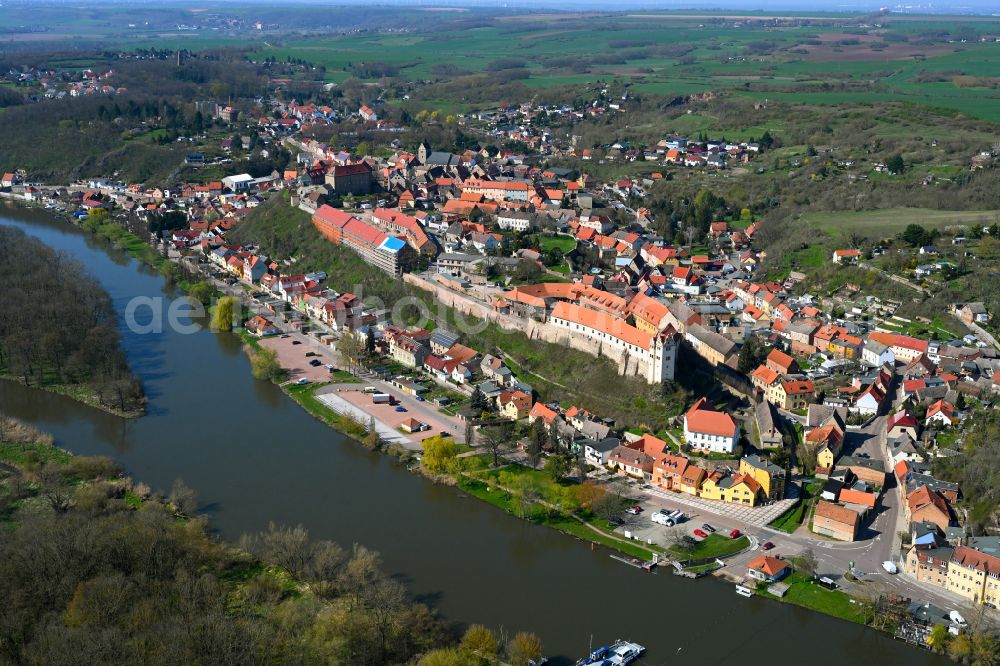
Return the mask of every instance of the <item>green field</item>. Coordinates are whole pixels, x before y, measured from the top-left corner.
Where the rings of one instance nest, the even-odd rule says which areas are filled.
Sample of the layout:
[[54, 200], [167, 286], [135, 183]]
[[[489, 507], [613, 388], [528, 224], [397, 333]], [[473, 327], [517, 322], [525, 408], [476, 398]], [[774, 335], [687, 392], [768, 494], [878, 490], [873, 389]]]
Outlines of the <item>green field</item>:
[[[300, 59], [325, 68], [324, 79], [340, 83], [350, 77], [367, 78], [359, 64], [378, 63], [390, 65], [398, 76], [411, 80], [434, 80], [447, 74], [517, 72], [514, 78], [531, 88], [631, 85], [636, 92], [677, 95], [724, 91], [761, 100], [827, 105], [849, 103], [910, 102], [992, 120], [1000, 120], [1000, 93], [996, 89], [995, 72], [1000, 71], [1000, 44], [993, 41], [976, 42], [931, 35], [943, 24], [888, 20], [886, 28], [877, 31], [856, 26], [787, 25], [776, 27], [658, 13], [645, 15], [491, 16], [488, 12], [476, 26], [455, 31], [448, 26], [405, 34], [368, 32], [341, 36], [290, 38], [256, 45], [252, 58]], [[984, 36], [1000, 31], [1000, 20], [985, 20], [971, 24], [951, 23], [951, 29], [969, 36]]]
[[800, 223], [821, 230], [833, 236], [855, 232], [864, 235], [888, 236], [901, 232], [910, 224], [919, 224], [928, 228], [939, 228], [953, 225], [994, 224], [1000, 214], [996, 211], [948, 211], [914, 208], [891, 208], [882, 210], [866, 211], [810, 212], [801, 214]]

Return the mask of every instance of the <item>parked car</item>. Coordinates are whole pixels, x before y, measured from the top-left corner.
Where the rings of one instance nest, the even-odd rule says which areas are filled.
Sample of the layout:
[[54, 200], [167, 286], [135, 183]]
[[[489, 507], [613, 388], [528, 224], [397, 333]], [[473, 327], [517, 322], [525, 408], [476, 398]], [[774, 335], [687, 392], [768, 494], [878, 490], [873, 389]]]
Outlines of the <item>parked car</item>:
[[332, 372], [336, 371], [336, 367], [332, 364], [325, 364], [325, 367], [331, 372]]
[[303, 377], [303, 378], [298, 379], [295, 384], [302, 385], [307, 384], [309, 383], [309, 379]]
[[732, 539], [736, 539], [742, 536], [742, 532], [738, 529], [734, 529], [729, 533], [729, 537]]
[[401, 406], [397, 406], [395, 409], [396, 412], [407, 412], [407, 410], [405, 407]]
[[633, 515], [637, 515], [643, 511], [642, 507], [638, 505], [634, 505], [625, 509], [626, 513]]
[[694, 533], [695, 536], [702, 538], [707, 538], [708, 534], [700, 529], [695, 529], [693, 533]]
[[317, 359], [313, 359], [308, 363], [313, 367], [317, 367], [323, 364], [321, 361]]
[[300, 345], [303, 343], [299, 340], [293, 340], [292, 343], [292, 345]]
[[772, 542], [768, 541], [762, 545], [762, 550], [767, 551], [768, 551], [774, 548], [775, 546]]
[[702, 525], [702, 529], [706, 531], [706, 532], [713, 533], [717, 530], [711, 525], [707, 523], [706, 523]]
[[420, 396], [417, 396], [415, 397], [416, 401], [421, 402], [425, 401], [425, 399], [424, 398]]

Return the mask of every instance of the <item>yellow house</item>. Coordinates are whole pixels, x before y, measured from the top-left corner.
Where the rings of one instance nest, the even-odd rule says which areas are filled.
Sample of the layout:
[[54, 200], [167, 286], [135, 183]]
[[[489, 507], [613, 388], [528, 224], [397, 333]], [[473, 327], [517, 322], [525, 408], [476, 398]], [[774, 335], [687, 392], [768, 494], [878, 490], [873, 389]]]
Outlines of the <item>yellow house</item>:
[[498, 409], [502, 415], [511, 420], [518, 420], [527, 417], [532, 407], [532, 397], [523, 392], [518, 390], [504, 391], [498, 396], [497, 401]]
[[739, 473], [756, 481], [760, 486], [765, 497], [772, 500], [779, 500], [784, 498], [785, 486], [785, 470], [766, 459], [756, 455], [749, 455], [740, 460]]
[[762, 489], [759, 483], [752, 477], [742, 474], [733, 474], [727, 471], [717, 470], [708, 475], [703, 483], [699, 496], [705, 499], [724, 502], [741, 504], [756, 507], [762, 494]]
[[995, 606], [1000, 598], [1000, 559], [966, 546], [959, 546], [954, 549], [948, 568], [947, 590], [962, 596], [975, 604], [989, 603]]
[[823, 445], [817, 453], [816, 462], [817, 467], [821, 467], [831, 469], [833, 468], [835, 461], [835, 457], [833, 452], [827, 445]]

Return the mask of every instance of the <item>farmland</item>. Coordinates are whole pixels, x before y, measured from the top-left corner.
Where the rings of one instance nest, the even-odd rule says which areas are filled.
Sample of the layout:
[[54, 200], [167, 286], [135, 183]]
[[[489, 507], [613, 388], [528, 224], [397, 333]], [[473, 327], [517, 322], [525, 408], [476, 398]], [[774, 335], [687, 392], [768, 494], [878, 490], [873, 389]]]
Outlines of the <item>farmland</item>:
[[506, 80], [512, 78], [537, 89], [616, 82], [633, 86], [635, 91], [672, 96], [727, 91], [739, 96], [825, 105], [858, 102], [902, 101], [948, 109], [989, 120], [1000, 120], [1000, 97], [993, 74], [1000, 64], [1000, 43], [975, 40], [998, 31], [1000, 22], [984, 21], [955, 28], [955, 34], [943, 34], [937, 22], [887, 20], [883, 28], [861, 28], [853, 21], [737, 21], [655, 14], [556, 17], [536, 16], [485, 16], [474, 27], [462, 30], [442, 29], [404, 34], [370, 33], [272, 41], [253, 50], [252, 58], [300, 59], [325, 68], [325, 79], [338, 83], [358, 74], [358, 64], [376, 62], [390, 66], [398, 76], [411, 80], [434, 80], [448, 74], [491, 72]]

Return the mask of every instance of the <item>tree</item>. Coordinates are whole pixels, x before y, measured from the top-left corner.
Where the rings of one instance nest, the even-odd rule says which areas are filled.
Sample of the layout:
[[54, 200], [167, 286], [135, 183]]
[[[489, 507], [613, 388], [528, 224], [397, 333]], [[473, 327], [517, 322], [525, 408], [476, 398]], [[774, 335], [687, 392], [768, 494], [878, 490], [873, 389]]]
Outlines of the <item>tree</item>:
[[905, 169], [905, 164], [902, 155], [897, 153], [889, 158], [886, 163], [886, 167], [889, 172], [893, 174], [901, 174]]
[[247, 347], [251, 363], [252, 375], [257, 379], [269, 381], [279, 381], [285, 374], [284, 370], [281, 366], [276, 351], [268, 348], [261, 348], [257, 350]]
[[513, 435], [513, 423], [506, 422], [499, 424], [489, 426], [481, 429], [482, 439], [485, 447], [491, 455], [493, 459], [493, 467], [499, 466], [501, 455], [509, 449]]
[[541, 418], [537, 418], [531, 425], [531, 430], [529, 436], [529, 441], [528, 456], [531, 466], [536, 466], [543, 450], [548, 441], [548, 434], [544, 422]]
[[572, 468], [573, 464], [571, 457], [565, 454], [555, 454], [547, 457], [544, 467], [545, 472], [550, 475], [553, 481], [558, 481], [567, 475]]
[[366, 334], [365, 347], [365, 353], [368, 359], [374, 359], [376, 355], [376, 341], [374, 331], [371, 327], [369, 327]]
[[440, 648], [427, 653], [418, 661], [418, 666], [467, 666], [467, 657], [461, 653], [458, 649], [450, 648]]
[[360, 366], [364, 351], [362, 344], [354, 334], [345, 334], [337, 343], [337, 351], [345, 361], [350, 372], [355, 372]]
[[933, 651], [940, 654], [946, 652], [948, 648], [948, 644], [950, 637], [948, 630], [944, 625], [938, 624], [933, 627], [927, 639], [930, 646]]
[[750, 336], [741, 347], [738, 359], [738, 370], [744, 374], [750, 374], [761, 364], [766, 357], [767, 351], [765, 347], [758, 337]]
[[488, 411], [490, 406], [488, 400], [485, 395], [481, 390], [479, 386], [476, 386], [471, 397], [470, 402], [472, 409], [477, 412], [481, 412]]
[[454, 441], [450, 438], [439, 435], [427, 438], [423, 442], [423, 455], [421, 459], [421, 465], [429, 471], [439, 474], [448, 472], [457, 456], [458, 451]]
[[573, 486], [573, 490], [576, 502], [583, 509], [587, 509], [592, 510], [594, 506], [600, 502], [608, 493], [601, 485], [592, 480], [587, 480], [577, 485]]
[[186, 485], [182, 479], [179, 478], [175, 480], [170, 493], [168, 496], [168, 501], [173, 504], [179, 514], [187, 516], [191, 515], [197, 510], [197, 497], [195, 491]]
[[381, 439], [376, 426], [376, 422], [373, 415], [370, 419], [365, 437], [364, 445], [370, 449], [378, 449]]
[[213, 330], [222, 331], [231, 331], [235, 325], [239, 324], [238, 318], [240, 314], [241, 308], [240, 300], [232, 295], [219, 298], [213, 311], [210, 325]]
[[530, 663], [537, 663], [543, 657], [543, 648], [541, 640], [537, 635], [527, 632], [519, 632], [512, 637], [508, 643], [507, 648], [507, 653], [511, 666], [526, 666]]
[[201, 281], [191, 286], [188, 292], [190, 296], [204, 305], [208, 305], [210, 303], [216, 292], [212, 285], [205, 281]]
[[900, 235], [901, 239], [907, 243], [912, 247], [917, 247], [925, 245], [932, 241], [932, 236], [925, 228], [918, 224], [909, 224]]
[[811, 577], [816, 575], [818, 564], [818, 560], [814, 552], [809, 547], [796, 557], [796, 565], [798, 569], [803, 575]]
[[463, 637], [459, 648], [464, 652], [479, 658], [480, 661], [492, 662], [496, 659], [499, 647], [497, 638], [493, 631], [482, 625], [474, 624], [468, 628]]

